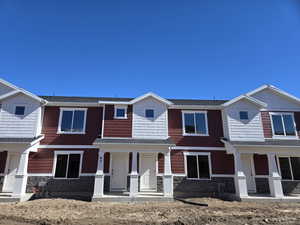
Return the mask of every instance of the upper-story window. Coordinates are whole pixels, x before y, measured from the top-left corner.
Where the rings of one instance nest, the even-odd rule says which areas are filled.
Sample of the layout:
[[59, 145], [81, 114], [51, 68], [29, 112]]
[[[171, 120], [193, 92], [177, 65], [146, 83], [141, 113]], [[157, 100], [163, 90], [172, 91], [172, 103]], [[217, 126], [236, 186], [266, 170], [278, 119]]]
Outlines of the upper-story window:
[[70, 108], [61, 108], [60, 115], [58, 130], [58, 133], [77, 134], [84, 134], [85, 132], [87, 109], [81, 108], [74, 109]]
[[248, 120], [249, 118], [248, 111], [241, 111], [239, 112], [240, 118], [240, 120]]
[[272, 124], [273, 136], [286, 137], [295, 137], [297, 136], [295, 122], [293, 113], [270, 113]]
[[207, 116], [207, 112], [199, 111], [184, 111], [182, 112], [183, 116], [183, 133], [184, 135], [199, 136], [208, 136], [208, 127]]
[[19, 116], [23, 116], [25, 113], [25, 106], [16, 106], [15, 109], [15, 115]]
[[125, 106], [115, 106], [114, 118], [119, 119], [126, 119], [127, 117], [127, 107]]
[[145, 117], [148, 118], [154, 118], [154, 110], [152, 109], [146, 109], [145, 112]]

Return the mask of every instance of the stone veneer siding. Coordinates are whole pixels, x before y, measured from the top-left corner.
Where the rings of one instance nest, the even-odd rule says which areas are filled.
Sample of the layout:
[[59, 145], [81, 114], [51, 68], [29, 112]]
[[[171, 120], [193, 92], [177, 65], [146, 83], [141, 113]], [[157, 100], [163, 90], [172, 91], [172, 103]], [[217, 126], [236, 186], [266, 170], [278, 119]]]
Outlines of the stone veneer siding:
[[296, 194], [300, 194], [300, 181], [282, 181], [282, 185], [284, 194], [287, 195]]
[[26, 192], [29, 193], [34, 193], [33, 198], [67, 198], [83, 200], [91, 200], [94, 190], [94, 182], [95, 176], [83, 176], [78, 179], [55, 179], [52, 177], [29, 176], [27, 181]]
[[255, 178], [256, 188], [256, 192], [260, 194], [270, 194], [269, 183], [269, 182], [268, 178]]
[[211, 180], [192, 180], [188, 179], [185, 177], [174, 176], [174, 197], [199, 197], [206, 196], [213, 197], [220, 196], [223, 194], [227, 193], [234, 194], [235, 192], [234, 178], [228, 177], [212, 177]]

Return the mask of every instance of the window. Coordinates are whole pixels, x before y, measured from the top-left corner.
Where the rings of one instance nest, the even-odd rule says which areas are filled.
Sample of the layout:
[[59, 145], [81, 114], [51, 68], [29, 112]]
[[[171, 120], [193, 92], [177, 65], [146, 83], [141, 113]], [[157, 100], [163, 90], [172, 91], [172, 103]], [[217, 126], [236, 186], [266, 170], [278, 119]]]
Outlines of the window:
[[272, 126], [273, 130], [273, 135], [276, 136], [296, 136], [296, 132], [294, 118], [293, 114], [289, 113], [271, 113]]
[[201, 136], [201, 135], [205, 136], [208, 135], [207, 118], [207, 113], [205, 112], [183, 112], [183, 131], [184, 135], [197, 135]]
[[60, 153], [56, 153], [56, 158], [55, 173], [54, 177], [57, 178], [78, 178], [80, 173], [81, 165], [82, 152], [77, 153], [79, 152], [70, 153], [58, 152]]
[[210, 155], [205, 153], [206, 154], [192, 153], [187, 153], [186, 158], [186, 164], [187, 174], [187, 178], [194, 179], [210, 179]]
[[154, 118], [154, 110], [152, 109], [146, 109], [145, 112], [145, 117], [148, 118]]
[[25, 106], [16, 106], [15, 111], [15, 115], [21, 116], [25, 114]]
[[127, 107], [122, 106], [122, 107], [115, 106], [114, 118], [119, 119], [126, 119], [127, 117]]
[[87, 110], [88, 109], [72, 109], [64, 108], [66, 109], [61, 109], [60, 116], [59, 128], [58, 132], [61, 133], [68, 133], [81, 134], [85, 133], [86, 116]]
[[248, 120], [249, 119], [248, 112], [246, 111], [241, 111], [239, 112], [240, 116], [240, 120]]
[[300, 157], [278, 157], [278, 161], [280, 166], [280, 173], [282, 177], [283, 180], [300, 180]]

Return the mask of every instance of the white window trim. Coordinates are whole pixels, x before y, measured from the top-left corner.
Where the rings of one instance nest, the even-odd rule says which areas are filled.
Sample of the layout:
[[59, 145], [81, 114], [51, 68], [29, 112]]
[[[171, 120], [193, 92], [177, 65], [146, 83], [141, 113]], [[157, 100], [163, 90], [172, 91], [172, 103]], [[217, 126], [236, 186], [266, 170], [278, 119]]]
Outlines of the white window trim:
[[[87, 108], [60, 108], [60, 112], [59, 121], [58, 127], [57, 134], [85, 134], [86, 132], [86, 126], [87, 112]], [[63, 111], [76, 111], [76, 110], [80, 111], [84, 111], [84, 118], [83, 131], [81, 132], [74, 132], [66, 131], [68, 132], [62, 131], [61, 132], [61, 127]], [[72, 125], [73, 123], [74, 118], [73, 116]]]
[[[54, 154], [54, 161], [53, 165], [52, 174], [53, 179], [66, 179], [70, 180], [75, 179], [79, 179], [81, 175], [82, 169], [82, 163], [83, 155], [84, 151], [55, 151]], [[80, 158], [79, 173], [78, 178], [67, 178], [68, 171], [69, 157], [70, 154], [80, 154]], [[60, 155], [68, 155], [67, 168], [66, 173], [66, 177], [55, 177], [55, 173], [57, 161], [57, 156]]]
[[[129, 107], [126, 106], [114, 105], [114, 119], [127, 119], [127, 108]], [[117, 114], [117, 109], [124, 109], [125, 111], [124, 117], [118, 117]]]
[[[271, 120], [272, 132], [272, 138], [277, 139], [297, 139], [299, 138], [298, 135], [295, 120], [294, 113], [288, 112], [269, 112], [270, 120]], [[285, 127], [282, 115], [291, 115], [293, 120], [295, 132], [295, 136], [287, 135], [286, 134]], [[277, 135], [275, 134], [273, 122], [272, 115], [280, 115], [281, 117], [284, 131], [284, 135]]]
[[[186, 179], [191, 180], [211, 180], [212, 176], [212, 172], [211, 159], [211, 153], [209, 152], [184, 152], [184, 167], [185, 171]], [[198, 155], [204, 156], [208, 156], [209, 170], [209, 178], [188, 178], [187, 160], [187, 156], [200, 156]], [[198, 166], [198, 158], [197, 161], [197, 173], [199, 173]], [[198, 175], [199, 177], [199, 174]]]
[[[155, 117], [155, 110], [151, 108], [146, 108], [145, 111], [145, 116], [144, 114], [145, 118], [150, 119], [154, 119]], [[146, 115], [146, 111], [148, 110], [152, 110], [153, 112], [153, 117], [147, 117]]]
[[279, 165], [278, 171], [281, 177], [282, 177], [281, 174], [281, 167], [280, 163], [279, 158], [288, 158], [289, 163], [289, 167], [292, 179], [282, 179], [282, 181], [300, 181], [300, 180], [295, 180], [294, 178], [293, 169], [292, 171], [291, 157], [300, 157], [298, 156], [288, 156], [280, 155], [276, 157], [277, 163], [277, 165]]
[[[185, 110], [183, 111], [182, 112], [182, 128], [183, 136], [209, 136], [209, 131], [208, 122], [207, 111], [195, 111]], [[204, 134], [190, 133], [186, 133], [185, 130], [185, 122], [184, 115], [185, 113], [192, 114], [193, 112], [195, 118], [195, 112], [196, 113], [203, 113], [205, 116], [206, 129], [206, 133]], [[194, 123], [196, 123], [196, 121], [194, 117]], [[196, 128], [196, 124], [195, 125], [195, 130]]]
[[[18, 117], [21, 117], [26, 115], [27, 106], [24, 104], [18, 104], [14, 105], [14, 115]], [[24, 107], [24, 114], [22, 115], [16, 115], [16, 108], [18, 107]]]

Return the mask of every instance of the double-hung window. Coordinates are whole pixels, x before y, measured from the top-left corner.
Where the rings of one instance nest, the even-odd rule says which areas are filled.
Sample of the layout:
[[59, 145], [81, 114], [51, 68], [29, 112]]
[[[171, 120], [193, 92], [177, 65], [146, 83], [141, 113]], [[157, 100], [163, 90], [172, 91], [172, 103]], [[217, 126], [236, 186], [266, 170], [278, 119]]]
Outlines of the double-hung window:
[[186, 164], [187, 178], [192, 179], [210, 179], [211, 177], [211, 171], [210, 158], [210, 154], [208, 153], [187, 152], [185, 155], [186, 159]]
[[183, 118], [183, 133], [184, 135], [199, 136], [208, 136], [208, 129], [207, 116], [207, 112], [197, 111], [184, 111], [182, 112]]
[[60, 118], [59, 122], [58, 133], [78, 134], [84, 134], [85, 132], [87, 109], [80, 108], [76, 109], [66, 108], [62, 108], [60, 112]]
[[295, 123], [294, 119], [294, 115], [291, 113], [270, 113], [272, 123], [273, 137], [295, 137], [297, 136]]
[[300, 180], [300, 157], [287, 157], [279, 156], [278, 159], [280, 170], [281, 175], [283, 180]]
[[55, 168], [54, 177], [57, 178], [79, 178], [79, 176], [81, 168], [82, 156], [83, 152], [76, 151], [72, 152], [57, 152], [59, 151], [55, 152]]

